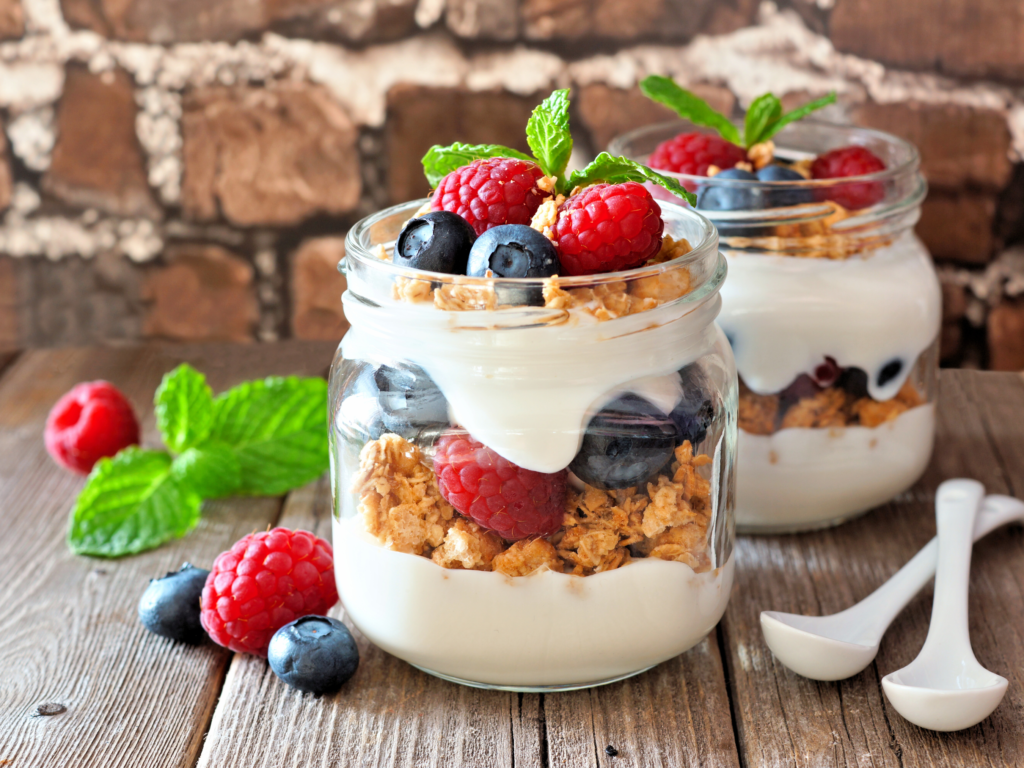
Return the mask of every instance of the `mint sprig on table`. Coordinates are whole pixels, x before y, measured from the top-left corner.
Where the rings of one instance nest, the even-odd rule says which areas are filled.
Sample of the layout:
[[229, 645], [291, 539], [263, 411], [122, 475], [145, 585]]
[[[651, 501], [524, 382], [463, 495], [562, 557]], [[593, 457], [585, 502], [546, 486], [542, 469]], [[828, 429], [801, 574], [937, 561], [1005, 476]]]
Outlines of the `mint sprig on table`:
[[627, 158], [602, 153], [583, 170], [573, 172], [567, 179], [565, 172], [572, 152], [573, 142], [569, 125], [569, 89], [555, 91], [534, 109], [526, 128], [527, 142], [534, 157], [511, 148], [496, 144], [474, 145], [457, 143], [447, 146], [435, 145], [427, 152], [422, 161], [426, 177], [432, 188], [436, 188], [445, 175], [478, 159], [494, 157], [507, 157], [536, 162], [545, 175], [556, 178], [555, 192], [565, 194], [578, 186], [583, 187], [600, 182], [617, 183], [627, 181], [652, 181], [695, 206], [696, 197], [672, 178], [665, 176]]
[[155, 394], [156, 422], [168, 452], [132, 446], [96, 464], [72, 510], [67, 544], [75, 554], [114, 557], [142, 552], [189, 533], [200, 520], [202, 500], [238, 495], [279, 495], [319, 477], [328, 467], [326, 382], [319, 378], [275, 377], [243, 383], [215, 397], [202, 374], [184, 363], [165, 376]]
[[723, 139], [748, 149], [753, 146], [767, 141], [788, 125], [837, 100], [834, 92], [784, 114], [781, 101], [772, 93], [763, 94], [753, 101], [746, 113], [742, 135], [728, 117], [716, 111], [701, 98], [679, 86], [670, 78], [658, 75], [650, 75], [640, 82], [640, 89], [646, 96], [668, 107], [693, 124], [714, 129]]

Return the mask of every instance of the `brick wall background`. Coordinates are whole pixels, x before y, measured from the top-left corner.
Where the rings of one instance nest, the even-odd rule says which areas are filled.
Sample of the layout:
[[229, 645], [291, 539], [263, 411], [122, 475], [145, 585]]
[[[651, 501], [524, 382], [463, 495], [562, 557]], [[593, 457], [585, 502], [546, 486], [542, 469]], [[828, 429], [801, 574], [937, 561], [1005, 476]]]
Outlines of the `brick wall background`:
[[428, 145], [456, 140], [500, 142], [525, 149], [522, 128], [532, 107], [553, 87], [572, 86], [579, 163], [624, 130], [670, 116], [641, 97], [634, 85], [649, 72], [673, 75], [723, 110], [738, 109], [767, 89], [793, 104], [835, 89], [840, 97], [829, 118], [886, 129], [917, 143], [931, 188], [919, 229], [940, 267], [945, 291], [944, 363], [1021, 370], [1024, 359], [1024, 2], [1003, 0], [639, 0], [0, 0], [0, 348], [143, 340], [339, 338], [346, 326], [338, 298], [344, 282], [335, 270], [346, 229], [364, 214], [428, 191], [417, 162]]

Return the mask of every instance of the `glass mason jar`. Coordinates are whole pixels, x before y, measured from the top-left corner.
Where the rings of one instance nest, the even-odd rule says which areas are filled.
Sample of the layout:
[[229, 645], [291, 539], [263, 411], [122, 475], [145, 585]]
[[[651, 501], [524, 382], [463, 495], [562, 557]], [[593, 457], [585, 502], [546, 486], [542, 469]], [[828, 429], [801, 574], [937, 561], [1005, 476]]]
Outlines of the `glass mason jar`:
[[[348, 235], [342, 268], [348, 279], [343, 302], [350, 324], [331, 369], [329, 406], [336, 576], [342, 604], [359, 630], [381, 648], [432, 674], [470, 685], [528, 691], [586, 687], [633, 675], [693, 647], [713, 628], [725, 610], [733, 577], [733, 512], [737, 385], [729, 342], [715, 324], [726, 267], [709, 221], [677, 205], [663, 205], [667, 239], [657, 262], [625, 272], [585, 277], [534, 279], [486, 279], [409, 270], [389, 261], [397, 236], [423, 200], [383, 210], [357, 223]], [[512, 507], [535, 511], [511, 528], [506, 513]]]
[[[881, 132], [807, 120], [793, 124], [775, 137], [775, 157], [805, 167], [818, 154], [846, 145], [864, 145], [885, 162], [885, 170], [856, 178], [775, 182], [731, 180], [671, 174], [702, 195], [697, 201], [740, 210], [702, 211], [717, 225], [729, 267], [729, 279], [722, 291], [723, 309], [718, 321], [731, 341], [740, 378], [737, 521], [740, 532], [794, 532], [833, 525], [880, 505], [911, 486], [922, 474], [932, 453], [941, 307], [940, 286], [929, 254], [913, 231], [926, 190], [916, 149], [904, 140]], [[683, 131], [702, 130], [678, 120], [637, 130], [614, 140], [608, 151], [644, 161], [659, 143]]]

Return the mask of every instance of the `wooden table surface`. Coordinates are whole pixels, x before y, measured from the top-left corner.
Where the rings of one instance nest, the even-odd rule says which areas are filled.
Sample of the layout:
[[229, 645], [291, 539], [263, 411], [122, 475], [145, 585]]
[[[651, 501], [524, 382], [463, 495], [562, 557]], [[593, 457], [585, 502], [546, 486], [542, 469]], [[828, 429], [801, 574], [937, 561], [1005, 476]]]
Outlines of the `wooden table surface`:
[[162, 374], [186, 359], [206, 374], [216, 392], [241, 380], [271, 374], [326, 374], [334, 346], [315, 342], [271, 345], [160, 346], [39, 351], [0, 357], [0, 766], [15, 768], [162, 766], [234, 768], [321, 766], [585, 767], [590, 766], [851, 766], [1024, 766], [1024, 535], [1019, 527], [997, 532], [976, 547], [970, 594], [971, 637], [980, 662], [1010, 680], [1009, 693], [991, 718], [966, 732], [940, 735], [917, 728], [897, 715], [881, 693], [880, 678], [914, 659], [927, 633], [931, 591], [915, 600], [887, 633], [875, 663], [854, 679], [823, 684], [796, 676], [775, 661], [759, 634], [758, 615], [763, 608], [813, 614], [839, 611], [875, 589], [934, 535], [933, 494], [939, 481], [956, 475], [977, 478], [992, 492], [1024, 495], [1024, 378], [1014, 374], [943, 371], [936, 452], [925, 478], [898, 500], [838, 529], [796, 536], [739, 537], [737, 579], [727, 614], [715, 632], [693, 650], [630, 680], [592, 690], [545, 695], [490, 692], [457, 686], [424, 674], [360, 640], [362, 659], [358, 672], [338, 695], [317, 698], [295, 692], [275, 678], [264, 659], [232, 654], [212, 644], [191, 648], [148, 634], [136, 618], [136, 605], [148, 579], [174, 569], [186, 560], [204, 567], [242, 535], [274, 523], [330, 535], [329, 487], [325, 479], [280, 498], [230, 500], [208, 504], [199, 528], [186, 538], [140, 556], [111, 561], [71, 556], [64, 543], [67, 514], [83, 480], [56, 467], [43, 449], [42, 432], [46, 413], [59, 396], [79, 381], [105, 377], [128, 393], [144, 420], [144, 443], [156, 444], [151, 398]]

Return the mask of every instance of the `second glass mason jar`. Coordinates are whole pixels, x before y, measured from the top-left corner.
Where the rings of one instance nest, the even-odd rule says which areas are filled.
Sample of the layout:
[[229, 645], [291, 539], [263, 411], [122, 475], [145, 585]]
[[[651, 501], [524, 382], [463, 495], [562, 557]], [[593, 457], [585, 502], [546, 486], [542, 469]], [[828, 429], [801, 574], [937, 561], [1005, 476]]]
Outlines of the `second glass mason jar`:
[[[342, 300], [351, 325], [332, 367], [330, 401], [335, 567], [340, 597], [352, 621], [373, 643], [420, 668], [458, 683], [521, 690], [574, 688], [605, 683], [643, 671], [694, 646], [714, 627], [724, 612], [733, 579], [733, 481], [737, 394], [735, 368], [728, 342], [715, 324], [726, 266], [709, 221], [677, 205], [662, 205], [666, 237], [661, 255], [645, 266], [617, 274], [547, 279], [491, 279], [412, 271], [390, 262], [395, 239], [422, 200], [383, 211], [358, 223], [349, 233], [343, 265], [349, 283]], [[527, 502], [551, 514], [548, 522], [510, 527], [491, 511]]]
[[[775, 158], [806, 167], [819, 154], [844, 146], [863, 145], [885, 162], [885, 171], [851, 178], [777, 182], [730, 180], [667, 173], [698, 192], [698, 197], [735, 210], [702, 211], [718, 226], [730, 276], [722, 291], [723, 309], [718, 321], [732, 343], [740, 379], [737, 496], [737, 527], [742, 532], [798, 531], [833, 525], [885, 502], [908, 488], [922, 475], [932, 452], [942, 293], [930, 256], [913, 231], [926, 191], [915, 147], [896, 137], [880, 132], [807, 120], [791, 125], [775, 137]], [[682, 132], [703, 130], [681, 120], [640, 129], [614, 140], [608, 151], [644, 162], [659, 143]]]

